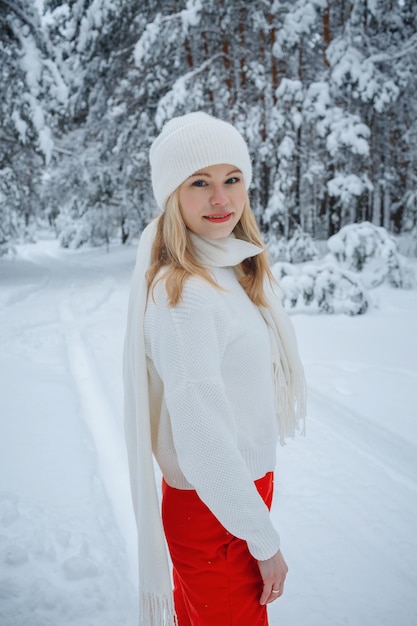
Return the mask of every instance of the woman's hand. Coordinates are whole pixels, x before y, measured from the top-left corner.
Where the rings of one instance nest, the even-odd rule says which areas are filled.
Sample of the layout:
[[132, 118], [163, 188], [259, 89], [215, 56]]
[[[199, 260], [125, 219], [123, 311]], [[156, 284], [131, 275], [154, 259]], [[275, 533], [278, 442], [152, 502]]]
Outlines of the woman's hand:
[[287, 565], [281, 551], [278, 551], [275, 555], [268, 560], [258, 561], [258, 565], [263, 581], [263, 591], [260, 598], [260, 604], [264, 605], [272, 602], [283, 595], [285, 579], [288, 571]]

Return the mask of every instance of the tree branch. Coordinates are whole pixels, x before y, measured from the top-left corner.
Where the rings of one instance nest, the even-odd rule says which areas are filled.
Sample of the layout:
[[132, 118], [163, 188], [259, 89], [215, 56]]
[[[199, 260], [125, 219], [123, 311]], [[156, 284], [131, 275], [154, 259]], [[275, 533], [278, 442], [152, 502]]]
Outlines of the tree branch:
[[368, 56], [368, 60], [374, 63], [384, 62], [389, 61], [400, 58], [408, 54], [417, 48], [417, 33], [416, 33], [405, 42], [403, 49], [398, 51], [397, 53], [392, 53], [388, 52], [372, 54], [369, 58]]
[[20, 18], [20, 21], [27, 25], [41, 50], [45, 52], [45, 48], [44, 41], [42, 35], [39, 30], [21, 9], [9, 0], [0, 0], [0, 8], [2, 5], [14, 13], [16, 17]]

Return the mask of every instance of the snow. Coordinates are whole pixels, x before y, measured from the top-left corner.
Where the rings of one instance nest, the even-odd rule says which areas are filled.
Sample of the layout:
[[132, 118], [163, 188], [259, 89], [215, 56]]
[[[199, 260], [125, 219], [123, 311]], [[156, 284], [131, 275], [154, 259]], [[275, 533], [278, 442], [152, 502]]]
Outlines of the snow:
[[[34, 40], [30, 35], [25, 36], [21, 35], [20, 40], [22, 48], [22, 54], [19, 61], [20, 65], [26, 76], [26, 83], [29, 90], [22, 98], [30, 104], [31, 116], [32, 122], [38, 134], [39, 147], [45, 157], [46, 164], [50, 163], [53, 147], [53, 141], [50, 128], [46, 124], [43, 110], [38, 100], [41, 89], [41, 84], [43, 68], [43, 62], [39, 51]], [[21, 139], [25, 144], [26, 130], [23, 125], [24, 123], [20, 118], [19, 114], [15, 111], [14, 120], [15, 124]], [[58, 90], [53, 89], [52, 92], [59, 92], [62, 96], [64, 84], [62, 78]], [[58, 79], [59, 73], [53, 63], [49, 63], [49, 68], [54, 67], [55, 71], [54, 76]]]
[[364, 156], [369, 156], [369, 144], [367, 140], [372, 135], [368, 126], [360, 122], [360, 118], [356, 115], [348, 114], [345, 115], [340, 107], [335, 107], [329, 110], [328, 117], [318, 124], [319, 133], [324, 136], [328, 127], [329, 133], [326, 139], [326, 145], [329, 152], [333, 157], [342, 148], [346, 147], [350, 149], [352, 153]]
[[325, 118], [328, 110], [331, 105], [331, 99], [329, 91], [329, 85], [324, 82], [314, 82], [309, 85], [304, 104], [304, 108], [311, 116]]
[[162, 17], [160, 13], [157, 13], [153, 21], [148, 23], [144, 31], [135, 46], [134, 51], [134, 61], [136, 67], [141, 67], [142, 63], [145, 61], [152, 49], [153, 45], [159, 36], [162, 23]]
[[295, 152], [295, 145], [294, 141], [291, 137], [285, 136], [281, 142], [277, 149], [277, 154], [280, 159], [284, 158], [285, 159], [289, 159], [293, 157]]
[[50, 85], [51, 95], [56, 98], [57, 102], [66, 105], [68, 101], [69, 90], [57, 68], [56, 64], [49, 59], [45, 59], [44, 62], [45, 67], [47, 67], [51, 75], [53, 76], [54, 82]]
[[358, 49], [346, 44], [346, 40], [340, 39], [331, 43], [327, 49], [326, 54], [332, 66], [332, 79], [335, 84], [340, 86], [350, 82], [354, 87], [352, 95], [355, 97], [359, 97], [365, 102], [372, 101], [376, 110], [381, 113], [387, 105], [394, 103], [398, 98], [400, 91], [398, 87], [393, 80], [387, 79], [377, 70], [371, 58], [364, 58], [363, 53]]
[[327, 187], [329, 195], [335, 197], [340, 197], [342, 203], [346, 203], [350, 200], [351, 196], [360, 196], [364, 190], [364, 185], [362, 180], [354, 174], [350, 174], [338, 173], [334, 178], [329, 180], [327, 184]]
[[[2, 408], [0, 427], [0, 624], [8, 626], [136, 626], [135, 534], [128, 484], [122, 425], [121, 354], [130, 278], [135, 256], [135, 246], [76, 251], [59, 249], [55, 241], [16, 246], [16, 256], [0, 262], [0, 370]], [[307, 435], [279, 449], [273, 517], [281, 534], [289, 571], [284, 596], [270, 607], [270, 626], [411, 626], [417, 623], [417, 548], [416, 525], [417, 503], [417, 465], [416, 390], [417, 375], [416, 290], [398, 290], [383, 284], [373, 291], [373, 307], [362, 316], [293, 314], [309, 389]]]
[[[279, 59], [283, 58], [285, 47], [291, 47], [296, 46], [299, 41], [303, 36], [310, 35], [317, 17], [317, 14], [320, 10], [325, 8], [325, 4], [324, 0], [298, 0], [294, 4], [292, 10], [285, 15], [282, 26], [278, 32], [276, 41], [273, 47], [273, 54]], [[279, 11], [279, 1], [273, 5], [272, 14]]]
[[202, 8], [202, 4], [201, 0], [187, 0], [186, 9], [183, 9], [180, 13], [184, 33], [187, 33], [190, 27], [194, 27], [197, 26], [200, 20]]
[[40, 91], [40, 84], [42, 73], [42, 60], [38, 49], [35, 42], [31, 36], [21, 36], [20, 41], [23, 53], [20, 58], [20, 65], [23, 71], [25, 72], [27, 85], [34, 97], [38, 96]]
[[361, 223], [347, 225], [342, 228], [326, 242], [330, 253], [327, 257], [330, 263], [335, 259], [341, 266], [359, 273], [363, 284], [367, 287], [377, 286], [385, 280], [393, 286], [411, 288], [417, 284], [417, 276], [414, 267], [398, 251], [397, 243], [386, 229], [366, 221]]
[[353, 315], [363, 314], [368, 310], [371, 300], [371, 296], [364, 287], [358, 274], [344, 269], [329, 261], [324, 260], [316, 263], [294, 264], [279, 262], [273, 265], [272, 271], [281, 288], [284, 306], [289, 310], [305, 313], [327, 313]]
[[93, 0], [81, 20], [80, 29], [77, 45], [78, 52], [83, 52], [88, 47], [92, 40], [96, 40], [98, 33], [106, 23], [110, 12], [114, 11], [114, 5], [112, 0]]
[[19, 112], [15, 109], [13, 112], [11, 117], [14, 123], [19, 136], [19, 139], [23, 145], [26, 143], [26, 138], [28, 126], [26, 122], [21, 118]]

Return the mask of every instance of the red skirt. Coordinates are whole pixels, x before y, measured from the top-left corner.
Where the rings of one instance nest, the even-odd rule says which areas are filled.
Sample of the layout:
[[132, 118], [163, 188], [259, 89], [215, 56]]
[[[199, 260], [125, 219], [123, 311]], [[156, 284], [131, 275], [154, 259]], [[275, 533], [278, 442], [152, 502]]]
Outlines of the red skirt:
[[[225, 529], [193, 490], [181, 490], [170, 487], [163, 479], [162, 516], [165, 534], [173, 565], [174, 596], [175, 608], [179, 626], [268, 626], [267, 609], [259, 604], [263, 583], [256, 560], [249, 552], [246, 542], [233, 536]], [[273, 473], [271, 472], [255, 482], [258, 491], [269, 508], [271, 507], [273, 492]]]

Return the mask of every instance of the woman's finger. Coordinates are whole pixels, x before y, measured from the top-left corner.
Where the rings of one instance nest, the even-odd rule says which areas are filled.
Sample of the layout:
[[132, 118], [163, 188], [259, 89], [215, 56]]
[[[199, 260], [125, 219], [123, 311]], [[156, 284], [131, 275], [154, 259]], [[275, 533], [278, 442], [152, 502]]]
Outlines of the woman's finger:
[[284, 582], [282, 582], [282, 583], [273, 585], [270, 594], [268, 598], [267, 603], [270, 603], [279, 598], [283, 595], [284, 587]]

